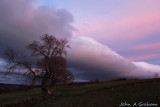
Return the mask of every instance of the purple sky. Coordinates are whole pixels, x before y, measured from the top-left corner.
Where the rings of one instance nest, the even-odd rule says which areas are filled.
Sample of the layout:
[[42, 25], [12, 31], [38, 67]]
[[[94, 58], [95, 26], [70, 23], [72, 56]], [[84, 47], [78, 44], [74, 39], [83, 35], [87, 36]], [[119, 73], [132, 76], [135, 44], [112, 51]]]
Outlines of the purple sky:
[[77, 1], [73, 0], [16, 0], [12, 1], [8, 0], [1, 0], [0, 4], [0, 69], [3, 70], [5, 61], [2, 59], [2, 55], [3, 51], [6, 46], [10, 46], [16, 50], [20, 52], [24, 52], [23, 48], [25, 45], [33, 40], [38, 40], [39, 36], [40, 36], [46, 33], [52, 34], [58, 37], [67, 37], [72, 48], [68, 52], [68, 62], [69, 68], [75, 75], [77, 80], [103, 79], [107, 78], [126, 77], [153, 77], [154, 74], [160, 72], [160, 29], [160, 0], [121, 0], [117, 1], [109, 0], [81, 0]]
[[[37, 0], [42, 4], [48, 6], [53, 6], [59, 8], [64, 8], [66, 9], [73, 15], [74, 19], [74, 23], [72, 23], [74, 27], [79, 31], [73, 31], [73, 36], [85, 36], [90, 37], [103, 44], [108, 46], [113, 50], [117, 52], [124, 57], [132, 61], [146, 61], [149, 63], [155, 64], [159, 64], [160, 60], [159, 61], [160, 55], [156, 55], [160, 52], [158, 48], [160, 43], [160, 12], [159, 14], [160, 6], [160, 1], [158, 0], [123, 0], [119, 1], [107, 0], [82, 0], [78, 1], [70, 0], [64, 0], [60, 1], [56, 0]], [[153, 44], [158, 44], [156, 45]], [[143, 50], [142, 48], [143, 45]], [[134, 48], [136, 47], [137, 49]]]

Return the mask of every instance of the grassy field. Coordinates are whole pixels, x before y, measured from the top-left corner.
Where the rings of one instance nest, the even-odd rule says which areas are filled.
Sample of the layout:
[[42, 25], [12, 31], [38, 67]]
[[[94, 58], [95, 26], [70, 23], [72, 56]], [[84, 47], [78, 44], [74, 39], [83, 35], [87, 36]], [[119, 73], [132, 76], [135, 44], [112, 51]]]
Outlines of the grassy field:
[[[31, 106], [36, 107], [42, 106], [47, 107], [53, 106], [54, 107], [97, 107], [95, 106], [101, 107], [105, 107], [103, 106], [110, 107], [117, 107], [122, 103], [120, 102], [125, 102], [132, 105], [132, 104], [137, 103], [138, 107], [138, 103], [142, 102], [145, 103], [152, 103], [156, 104], [160, 106], [160, 79], [149, 79], [147, 80], [133, 80], [117, 81], [104, 83], [94, 84], [77, 85], [73, 85], [66, 87], [57, 87], [57, 90], [61, 90], [61, 95], [52, 98], [52, 97], [48, 99], [38, 103], [34, 105]], [[23, 99], [34, 96], [38, 96], [41, 92], [40, 93], [40, 89], [32, 89], [30, 90], [12, 93], [5, 94], [1, 94], [0, 97], [0, 102], [12, 101], [16, 100]]]
[[1, 94], [0, 95], [0, 103], [4, 103], [11, 102], [24, 99], [29, 98], [36, 96], [38, 96], [42, 93], [41, 92], [40, 88], [35, 88], [27, 90], [24, 91], [12, 92]]

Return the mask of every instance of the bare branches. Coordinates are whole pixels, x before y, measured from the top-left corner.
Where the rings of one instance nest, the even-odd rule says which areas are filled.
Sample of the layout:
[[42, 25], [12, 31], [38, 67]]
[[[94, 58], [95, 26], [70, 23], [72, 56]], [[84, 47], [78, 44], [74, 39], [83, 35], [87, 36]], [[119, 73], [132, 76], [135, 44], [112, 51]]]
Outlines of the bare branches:
[[12, 49], [6, 49], [5, 54], [4, 54], [9, 63], [8, 69], [11, 71], [13, 71], [18, 68], [21, 68], [27, 71], [23, 72], [25, 73], [23, 74], [30, 78], [31, 78], [33, 83], [38, 79], [41, 78], [42, 82], [42, 84], [41, 84], [43, 89], [47, 90], [47, 88], [53, 89], [54, 85], [57, 81], [67, 81], [73, 79], [74, 79], [74, 77], [72, 73], [68, 71], [67, 70], [67, 62], [65, 58], [63, 57], [68, 54], [67, 53], [66, 49], [71, 47], [70, 46], [66, 44], [69, 42], [65, 39], [57, 39], [56, 37], [46, 34], [42, 36], [41, 35], [40, 41], [34, 41], [30, 44], [25, 47], [31, 51], [31, 56], [39, 56], [40, 59], [37, 61], [36, 66], [33, 66], [31, 62], [26, 60], [26, 57], [15, 53]]
[[48, 57], [59, 56], [64, 55], [62, 54], [66, 55], [66, 48], [70, 48], [69, 45], [65, 45], [69, 42], [65, 39], [61, 39], [59, 40], [53, 36], [49, 36], [48, 34], [41, 36], [41, 39], [42, 43], [40, 42], [35, 41], [28, 45], [27, 48], [28, 49], [32, 51], [32, 55], [35, 56], [39, 55], [40, 56]]
[[14, 61], [15, 59], [16, 54], [14, 52], [11, 48], [7, 47], [4, 53], [4, 58], [7, 59], [8, 62], [10, 63]]
[[9, 62], [7, 68], [9, 71], [13, 71], [18, 68], [27, 69], [27, 71], [23, 74], [27, 74], [28, 71], [33, 73], [35, 76], [35, 72], [32, 70], [32, 66], [30, 62], [29, 64], [29, 62], [25, 60], [25, 56], [21, 56], [15, 53], [12, 49], [8, 48], [5, 50], [4, 57], [5, 55], [5, 57], [8, 61]]

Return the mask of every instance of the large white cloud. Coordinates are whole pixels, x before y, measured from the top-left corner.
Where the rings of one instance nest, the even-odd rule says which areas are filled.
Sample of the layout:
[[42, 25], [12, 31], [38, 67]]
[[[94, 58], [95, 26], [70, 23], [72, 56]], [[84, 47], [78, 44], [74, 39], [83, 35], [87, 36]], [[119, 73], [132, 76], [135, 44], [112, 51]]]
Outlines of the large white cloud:
[[69, 51], [68, 57], [69, 65], [75, 72], [76, 75], [76, 73], [78, 74], [78, 78], [89, 79], [105, 79], [110, 78], [125, 77], [144, 78], [148, 78], [153, 77], [155, 73], [156, 73], [160, 74], [160, 66], [156, 65], [154, 65], [142, 62], [131, 62], [127, 60], [106, 46], [101, 44], [94, 40], [90, 38], [86, 37], [73, 37], [70, 42], [71, 47], [72, 47]]

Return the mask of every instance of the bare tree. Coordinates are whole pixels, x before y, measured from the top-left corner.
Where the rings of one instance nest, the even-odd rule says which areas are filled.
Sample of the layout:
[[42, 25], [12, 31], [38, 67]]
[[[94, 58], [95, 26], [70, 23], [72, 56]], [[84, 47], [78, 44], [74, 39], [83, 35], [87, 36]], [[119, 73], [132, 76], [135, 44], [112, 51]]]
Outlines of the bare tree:
[[63, 77], [64, 78], [62, 78], [65, 85], [67, 85], [67, 82], [74, 80], [74, 76], [71, 72], [67, 70], [67, 71], [64, 72]]
[[25, 69], [24, 75], [25, 75], [31, 79], [32, 79], [33, 84], [36, 80], [41, 80], [41, 84], [43, 92], [44, 91], [49, 93], [47, 94], [53, 94], [54, 91], [55, 93], [55, 86], [56, 82], [66, 80], [67, 82], [68, 78], [67, 76], [68, 74], [73, 76], [74, 77], [72, 73], [68, 71], [67, 70], [67, 63], [65, 57], [67, 54], [67, 53], [66, 49], [71, 47], [70, 46], [66, 44], [69, 42], [65, 39], [57, 39], [56, 37], [46, 34], [40, 37], [40, 39], [42, 41], [34, 41], [25, 47], [31, 51], [31, 56], [36, 57], [40, 58], [39, 59], [36, 63], [37, 64], [32, 64], [32, 62], [27, 60], [27, 59], [24, 55], [20, 55], [16, 53], [11, 49], [8, 48], [5, 52], [5, 57], [8, 61], [8, 72], [14, 71], [17, 69], [22, 68], [24, 72]]
[[159, 78], [159, 77], [158, 73], [154, 73], [154, 78]]

